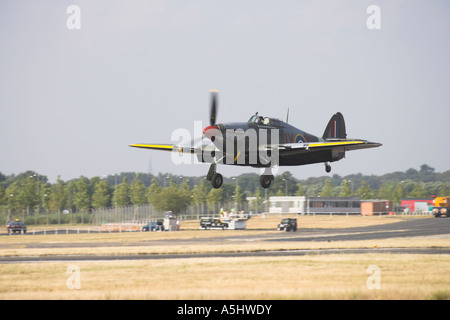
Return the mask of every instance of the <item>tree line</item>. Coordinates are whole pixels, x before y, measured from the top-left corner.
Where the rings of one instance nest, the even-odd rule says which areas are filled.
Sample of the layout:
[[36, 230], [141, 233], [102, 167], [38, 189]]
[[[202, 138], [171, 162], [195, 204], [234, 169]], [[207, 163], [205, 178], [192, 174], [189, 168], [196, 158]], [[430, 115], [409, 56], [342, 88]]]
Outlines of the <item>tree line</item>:
[[151, 204], [157, 210], [181, 213], [190, 205], [205, 206], [206, 204], [210, 207], [242, 210], [248, 208], [247, 197], [254, 197], [253, 209], [260, 211], [265, 198], [275, 196], [344, 197], [357, 196], [363, 199], [379, 199], [390, 200], [399, 205], [401, 198], [415, 198], [450, 195], [450, 170], [442, 173], [437, 173], [434, 168], [424, 164], [419, 170], [409, 169], [404, 172], [393, 172], [381, 176], [353, 174], [342, 177], [337, 174], [298, 180], [288, 171], [276, 176], [270, 189], [261, 189], [258, 174], [243, 174], [236, 177], [226, 178], [221, 189], [213, 189], [210, 183], [202, 177], [188, 177], [169, 174], [125, 173], [89, 178], [85, 177], [64, 181], [59, 176], [55, 183], [50, 183], [46, 176], [30, 170], [17, 175], [5, 175], [0, 172], [0, 213], [9, 216], [20, 213], [23, 217], [46, 213], [70, 213], [83, 212], [88, 213], [98, 208]]

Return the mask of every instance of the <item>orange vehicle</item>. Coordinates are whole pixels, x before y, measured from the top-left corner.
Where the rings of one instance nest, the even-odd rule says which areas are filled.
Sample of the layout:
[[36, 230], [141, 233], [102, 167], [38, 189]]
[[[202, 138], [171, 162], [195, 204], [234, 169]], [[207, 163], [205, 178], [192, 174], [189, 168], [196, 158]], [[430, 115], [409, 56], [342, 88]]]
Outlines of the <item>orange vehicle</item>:
[[450, 210], [450, 196], [445, 196], [447, 197], [436, 197], [434, 201], [433, 213], [436, 217], [440, 217], [444, 215], [449, 218]]

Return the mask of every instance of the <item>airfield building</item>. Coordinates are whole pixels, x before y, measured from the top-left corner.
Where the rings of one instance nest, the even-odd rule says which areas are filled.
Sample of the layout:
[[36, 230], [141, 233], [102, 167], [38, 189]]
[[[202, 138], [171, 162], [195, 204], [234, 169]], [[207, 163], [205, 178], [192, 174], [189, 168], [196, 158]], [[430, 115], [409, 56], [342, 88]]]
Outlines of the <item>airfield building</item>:
[[434, 206], [433, 205], [434, 198], [407, 198], [401, 200], [401, 204], [400, 204], [403, 210], [409, 213], [416, 213], [426, 211], [428, 211], [430, 206]]
[[361, 202], [361, 215], [369, 216], [376, 215], [388, 214], [393, 211], [393, 205], [392, 201], [386, 200], [365, 200]]
[[308, 214], [327, 214], [331, 213], [336, 214], [361, 214], [361, 202], [359, 197], [325, 197], [285, 196], [279, 197], [269, 197], [270, 204], [269, 211], [271, 213], [285, 213]]

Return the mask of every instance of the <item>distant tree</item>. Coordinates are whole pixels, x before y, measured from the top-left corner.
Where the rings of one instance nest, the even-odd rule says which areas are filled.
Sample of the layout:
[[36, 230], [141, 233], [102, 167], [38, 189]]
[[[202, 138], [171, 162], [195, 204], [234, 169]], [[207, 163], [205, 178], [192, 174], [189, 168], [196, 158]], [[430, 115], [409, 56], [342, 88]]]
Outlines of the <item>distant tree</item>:
[[325, 182], [325, 184], [320, 193], [320, 196], [323, 197], [331, 197], [332, 195], [333, 185], [332, 187], [331, 179], [327, 179]]
[[315, 197], [319, 196], [320, 192], [321, 192], [322, 186], [318, 184], [314, 184], [307, 187], [307, 189], [306, 196], [311, 197]]
[[197, 210], [203, 214], [207, 210], [206, 205], [207, 201], [208, 189], [206, 185], [206, 181], [205, 179], [201, 179], [199, 183], [200, 184], [195, 185], [192, 190], [192, 203], [196, 206]]
[[205, 180], [203, 178], [198, 185], [194, 186], [194, 187], [192, 191], [193, 200], [192, 198], [193, 203], [197, 205], [204, 204], [207, 202], [208, 191]]
[[428, 197], [427, 191], [424, 188], [423, 184], [421, 183], [416, 183], [414, 187], [414, 188], [409, 195], [410, 198], [421, 198]]
[[405, 196], [409, 195], [412, 191], [414, 188], [416, 183], [412, 180], [406, 180], [401, 182], [400, 182], [402, 186]]
[[67, 209], [71, 212], [73, 212], [77, 210], [77, 207], [75, 203], [75, 194], [77, 193], [76, 186], [77, 179], [73, 179], [75, 180], [71, 180], [66, 183], [65, 186], [67, 196], [67, 200], [66, 209]]
[[90, 198], [88, 190], [88, 179], [84, 177], [80, 177], [75, 183], [75, 192], [73, 196], [73, 202], [77, 209], [77, 211], [88, 211], [90, 207]]
[[159, 184], [156, 179], [157, 178], [153, 178], [149, 187], [147, 191], [147, 197], [148, 203], [152, 204], [153, 206], [156, 201], [157, 201], [158, 195], [161, 190], [161, 188]]
[[441, 186], [440, 190], [439, 188], [438, 196], [450, 196], [450, 187], [448, 184], [446, 185]]
[[[48, 183], [46, 177], [30, 170], [19, 174], [4, 175], [0, 172], [0, 211], [11, 215], [21, 213], [24, 218], [26, 214], [39, 213], [44, 207], [47, 212], [61, 212], [67, 208], [70, 212], [88, 210], [90, 205], [95, 208], [111, 205], [120, 205], [137, 204], [148, 202], [162, 210], [171, 210], [175, 212], [183, 212], [187, 205], [194, 203], [200, 213], [204, 214], [207, 204], [213, 202], [208, 196], [212, 197], [211, 186], [202, 177], [181, 178], [167, 173], [158, 175], [159, 185], [151, 174], [138, 174], [132, 172], [109, 176], [104, 179], [97, 177], [89, 179], [83, 177], [64, 182], [59, 175], [56, 183]], [[439, 173], [427, 164], [422, 164], [418, 170], [412, 168], [403, 172], [399, 171], [376, 176], [372, 175], [352, 174], [342, 177], [338, 175], [313, 177], [299, 181], [288, 171], [276, 176], [270, 188], [263, 191], [259, 185], [259, 176], [255, 174], [244, 174], [237, 177], [239, 188], [236, 188], [236, 182], [226, 178], [222, 188], [222, 204], [227, 208], [234, 207], [237, 201], [239, 209], [246, 205], [245, 196], [252, 194], [257, 195], [259, 191], [269, 196], [277, 194], [284, 196], [287, 184], [288, 194], [305, 195], [310, 197], [323, 196], [348, 196], [352, 193], [349, 184], [342, 180], [351, 181], [356, 190], [354, 194], [364, 199], [372, 199], [376, 198], [390, 200], [397, 204], [406, 197], [450, 196], [450, 170]], [[174, 186], [167, 177], [173, 177], [177, 181], [185, 181], [178, 186]], [[116, 184], [121, 178], [127, 178], [120, 184]], [[172, 203], [181, 203], [181, 207], [177, 207]], [[254, 203], [253, 208], [260, 205]], [[102, 180], [108, 183], [108, 188]], [[141, 181], [147, 189], [137, 180]]]
[[[20, 203], [21, 206], [26, 212], [28, 216], [34, 208], [40, 204], [40, 199], [38, 193], [38, 183], [36, 179], [37, 175], [35, 174], [33, 175], [25, 175], [27, 176], [22, 175], [20, 179], [16, 181], [18, 189], [18, 194], [16, 194], [17, 198], [16, 198]], [[33, 171], [28, 171], [31, 173]]]
[[402, 197], [403, 199], [405, 195], [405, 193], [401, 183], [397, 183], [393, 191], [393, 195], [390, 199], [389, 197], [388, 199], [394, 202], [394, 204], [400, 205]]
[[275, 195], [275, 196], [279, 197], [284, 196], [283, 188], [281, 185], [278, 190]]
[[51, 206], [51, 185], [43, 182], [41, 185], [40, 191], [40, 195], [41, 199], [42, 207], [45, 208], [45, 209], [47, 213], [50, 212]]
[[234, 199], [236, 205], [235, 210], [242, 210], [242, 209], [245, 204], [246, 200], [246, 196], [239, 185], [238, 184], [235, 188]]
[[[189, 180], [190, 179], [186, 179], [180, 186], [179, 188], [178, 195], [181, 200], [181, 201], [185, 202], [186, 207], [192, 204], [193, 200], [192, 191], [190, 187]], [[184, 208], [183, 211], [187, 209], [185, 208]]]
[[146, 189], [144, 184], [139, 178], [139, 174], [138, 174], [133, 182], [131, 186], [131, 201], [133, 205], [142, 205], [146, 203], [147, 203], [146, 194]]
[[212, 210], [217, 213], [218, 211], [219, 213], [219, 207], [222, 202], [223, 188], [217, 189], [212, 188], [208, 194], [207, 201], [209, 205], [213, 208]]
[[374, 198], [374, 194], [373, 191], [367, 183], [366, 181], [362, 181], [361, 186], [357, 189], [355, 194], [364, 200], [367, 199], [372, 199]]
[[126, 206], [131, 204], [130, 194], [130, 189], [131, 189], [126, 177], [124, 177], [122, 183], [118, 185], [114, 193], [113, 202], [114, 206]]
[[64, 184], [64, 181], [58, 176], [56, 183], [56, 184], [52, 185], [51, 192], [50, 206], [53, 211], [59, 211], [59, 212], [67, 208], [67, 191]]
[[263, 206], [264, 200], [263, 193], [262, 193], [260, 188], [257, 188], [255, 194], [255, 198], [253, 201], [252, 206], [253, 204], [253, 209], [257, 212], [262, 212], [263, 210]]
[[391, 196], [393, 192], [393, 184], [390, 182], [384, 182], [380, 187], [377, 192], [377, 199], [390, 199]]
[[108, 183], [104, 180], [100, 180], [102, 181], [97, 182], [94, 187], [94, 192], [92, 198], [92, 206], [96, 209], [107, 207], [110, 205], [111, 198], [110, 193], [110, 189]]
[[341, 182], [339, 197], [349, 197], [353, 196], [352, 191], [350, 187], [350, 182], [347, 180], [343, 180], [342, 184]]
[[192, 191], [190, 185], [190, 181], [191, 180], [187, 179], [182, 183], [181, 182], [180, 188], [179, 186], [181, 192], [185, 192], [187, 197], [188, 196], [191, 197], [192, 195]]
[[431, 167], [426, 164], [424, 164], [420, 166], [420, 172], [435, 172], [435, 169]]
[[[236, 189], [236, 184], [234, 183], [224, 183], [222, 186], [223, 192], [222, 196], [224, 204], [224, 206], [226, 206], [228, 210], [235, 206], [235, 201], [234, 196]], [[258, 179], [258, 183], [259, 185], [259, 181]], [[208, 186], [210, 185], [209, 183]]]
[[0, 188], [0, 206], [8, 205], [7, 204], [7, 199], [8, 199], [6, 195], [6, 191], [1, 185]]
[[17, 212], [22, 209], [23, 209], [23, 206], [21, 202], [19, 197], [20, 191], [20, 187], [18, 181], [16, 181], [8, 186], [5, 192], [7, 197], [8, 197], [7, 201], [7, 205], [9, 213], [13, 213]]
[[301, 183], [297, 183], [297, 190], [295, 194], [297, 196], [305, 196], [305, 194], [303, 186]]
[[412, 168], [411, 168], [407, 170], [406, 170], [405, 174], [405, 178], [410, 180], [417, 181], [418, 181], [419, 176], [419, 172], [416, 170]]
[[173, 183], [172, 179], [170, 179], [170, 183], [168, 187], [162, 188], [155, 192], [150, 196], [151, 203], [156, 210], [163, 211], [171, 211], [175, 214], [179, 214], [186, 210], [186, 209], [191, 202], [191, 197], [189, 193], [180, 189], [177, 185]]
[[404, 191], [402, 185], [402, 183], [398, 183], [390, 181], [383, 183], [378, 190], [376, 194], [376, 198], [384, 200], [389, 200], [391, 201], [395, 204], [400, 204], [401, 199], [404, 197]]

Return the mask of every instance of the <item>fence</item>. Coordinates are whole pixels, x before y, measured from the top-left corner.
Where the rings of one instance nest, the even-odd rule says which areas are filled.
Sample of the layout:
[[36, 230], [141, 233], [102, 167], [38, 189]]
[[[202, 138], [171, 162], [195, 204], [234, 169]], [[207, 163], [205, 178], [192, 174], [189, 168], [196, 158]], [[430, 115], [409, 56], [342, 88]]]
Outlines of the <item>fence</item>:
[[[132, 223], [143, 224], [161, 219], [162, 219], [166, 216], [166, 212], [162, 212], [154, 209], [152, 205], [143, 205], [137, 206], [114, 207], [97, 209], [92, 211], [90, 223], [92, 225], [99, 225], [111, 223]], [[199, 205], [192, 205], [183, 213], [177, 215], [178, 220], [183, 220], [200, 219], [201, 216], [206, 215], [211, 215], [219, 214], [219, 211], [215, 212], [211, 214], [212, 211], [205, 206]]]
[[[52, 214], [45, 214], [33, 215], [23, 218], [23, 214], [9, 217], [4, 216], [0, 219], [7, 222], [16, 218], [23, 220], [27, 226], [36, 225], [63, 224], [73, 224], [88, 223], [93, 226], [98, 226], [106, 224], [122, 223], [143, 224], [161, 219], [166, 216], [166, 212], [157, 211], [150, 205], [144, 205], [140, 206], [114, 207], [93, 210], [91, 213], [60, 214], [62, 213]], [[209, 206], [205, 204], [201, 205], [191, 205], [185, 212], [176, 215], [179, 220], [190, 220], [199, 219], [203, 216], [219, 217], [220, 206]], [[330, 208], [308, 208], [307, 212], [295, 212], [308, 215], [327, 215], [331, 216], [336, 215], [360, 215], [361, 211], [347, 210], [330, 210]], [[409, 216], [412, 215], [432, 215], [431, 212], [425, 211], [416, 213], [395, 212], [395, 215]], [[265, 214], [274, 215], [280, 214], [283, 215], [290, 212], [265, 212]], [[386, 212], [373, 212], [374, 216], [386, 215]]]

